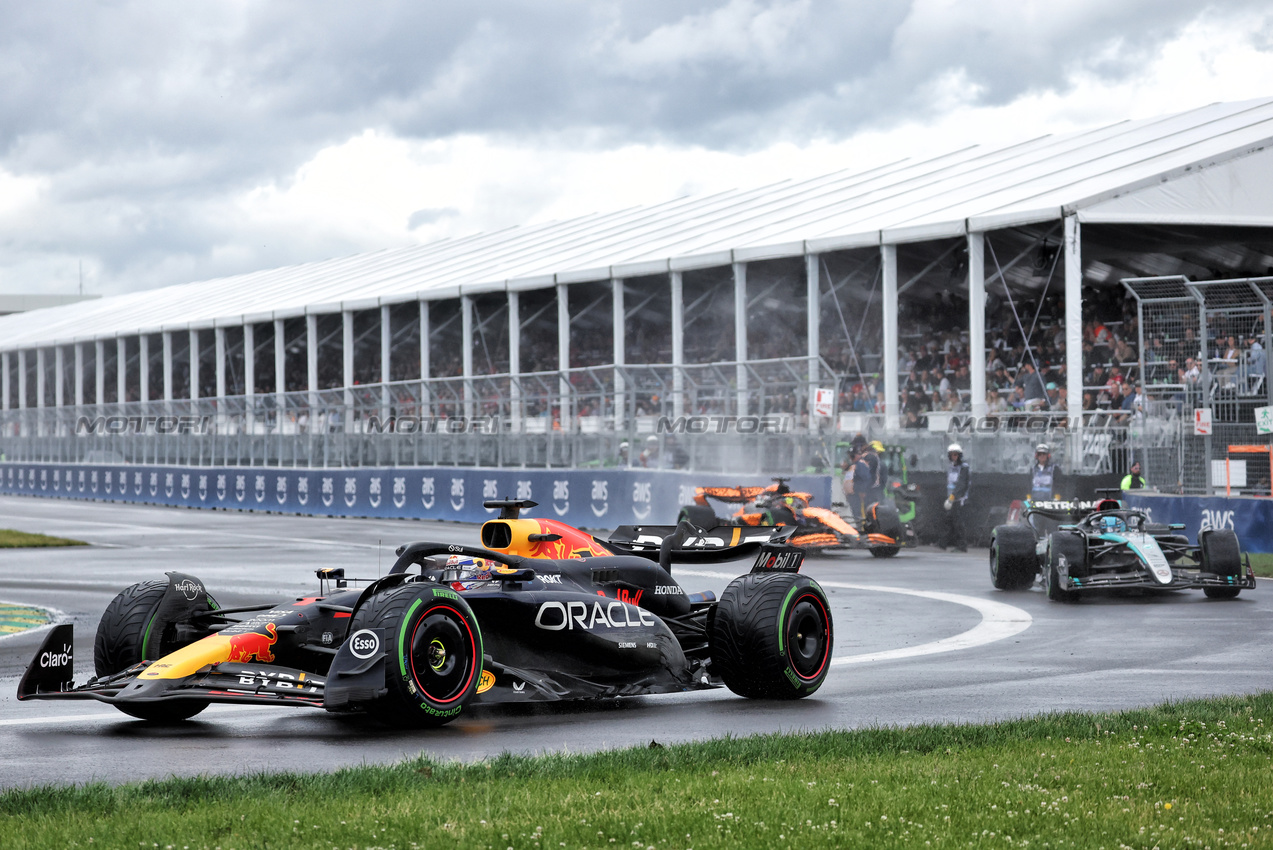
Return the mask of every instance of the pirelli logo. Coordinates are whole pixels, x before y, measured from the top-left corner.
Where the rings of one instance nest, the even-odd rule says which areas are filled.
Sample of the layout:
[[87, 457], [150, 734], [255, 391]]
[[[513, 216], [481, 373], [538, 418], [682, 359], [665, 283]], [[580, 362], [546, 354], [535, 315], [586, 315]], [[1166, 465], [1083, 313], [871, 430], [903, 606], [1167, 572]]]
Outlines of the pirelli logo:
[[763, 572], [798, 572], [803, 561], [805, 553], [802, 549], [793, 546], [783, 545], [767, 545], [762, 547], [751, 571], [752, 573]]

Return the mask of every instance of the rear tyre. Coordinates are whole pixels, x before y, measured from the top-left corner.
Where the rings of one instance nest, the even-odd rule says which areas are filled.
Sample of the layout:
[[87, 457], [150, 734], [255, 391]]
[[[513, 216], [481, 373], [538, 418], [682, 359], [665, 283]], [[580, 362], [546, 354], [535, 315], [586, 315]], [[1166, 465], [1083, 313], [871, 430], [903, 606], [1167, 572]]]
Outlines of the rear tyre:
[[[872, 505], [866, 509], [868, 533], [876, 533], [885, 535], [898, 541], [902, 540], [903, 530], [898, 511], [895, 506], [881, 502]], [[873, 556], [879, 558], [893, 557], [900, 551], [900, 546], [874, 546], [869, 550]]]
[[[1230, 529], [1213, 529], [1202, 532], [1199, 537], [1201, 564], [1202, 571], [1212, 573], [1219, 576], [1235, 578], [1241, 574], [1242, 567], [1239, 543], [1235, 532]], [[1227, 599], [1236, 598], [1240, 592], [1240, 587], [1209, 587], [1204, 589], [1204, 593], [1208, 598]]]
[[762, 513], [761, 522], [762, 525], [778, 526], [792, 526], [797, 525], [796, 519], [794, 514], [786, 505], [777, 505], [766, 510]]
[[1081, 535], [1065, 532], [1056, 532], [1049, 539], [1047, 558], [1047, 569], [1045, 573], [1045, 585], [1048, 598], [1053, 601], [1069, 603], [1077, 601], [1079, 597], [1079, 592], [1065, 587], [1060, 575], [1060, 567], [1063, 558], [1067, 566], [1067, 572], [1070, 577], [1081, 578], [1089, 574], [1086, 561], [1086, 541]]
[[[168, 585], [163, 579], [135, 584], [120, 592], [109, 604], [100, 621], [94, 643], [94, 667], [98, 677], [113, 675], [144, 661], [154, 661], [177, 650], [189, 642], [177, 639], [177, 624], [157, 622], [156, 615]], [[184, 700], [150, 705], [116, 704], [117, 708], [133, 717], [159, 722], [173, 722], [186, 719], [199, 713], [209, 705], [208, 701]]]
[[386, 640], [386, 683], [388, 693], [372, 708], [382, 719], [393, 724], [416, 727], [441, 726], [457, 717], [476, 691], [482, 671], [482, 638], [476, 619], [466, 602], [454, 591], [408, 582], [371, 597], [350, 619], [349, 635], [363, 628], [380, 628]]
[[713, 610], [709, 628], [709, 644], [713, 671], [734, 694], [755, 699], [798, 699], [816, 692], [828, 674], [833, 642], [833, 628], [829, 605], [820, 585], [805, 576], [786, 572], [782, 574], [749, 574], [735, 579], [726, 589]]
[[684, 521], [688, 521], [697, 528], [707, 531], [716, 527], [719, 523], [713, 509], [709, 506], [693, 504], [682, 507], [678, 516], [677, 525]]
[[1003, 525], [994, 529], [991, 536], [989, 554], [989, 566], [993, 586], [998, 589], [1008, 591], [1025, 590], [1031, 587], [1038, 572], [1035, 536], [1031, 529], [1024, 525]]

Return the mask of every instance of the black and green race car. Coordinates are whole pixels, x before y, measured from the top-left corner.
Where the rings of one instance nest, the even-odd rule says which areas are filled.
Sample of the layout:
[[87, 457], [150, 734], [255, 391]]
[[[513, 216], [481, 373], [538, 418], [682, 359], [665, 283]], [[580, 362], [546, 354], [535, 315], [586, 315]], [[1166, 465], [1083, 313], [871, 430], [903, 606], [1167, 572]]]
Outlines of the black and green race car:
[[1087, 592], [1117, 589], [1164, 591], [1202, 589], [1208, 598], [1235, 599], [1243, 589], [1255, 588], [1255, 578], [1248, 559], [1243, 559], [1236, 534], [1230, 529], [1202, 530], [1196, 545], [1179, 533], [1185, 526], [1155, 524], [1145, 512], [1125, 507], [1122, 502], [1106, 497], [1094, 502], [1030, 502], [1019, 523], [999, 525], [992, 532], [989, 561], [992, 584], [999, 590], [1027, 590], [1040, 578], [1049, 600], [1071, 603]]

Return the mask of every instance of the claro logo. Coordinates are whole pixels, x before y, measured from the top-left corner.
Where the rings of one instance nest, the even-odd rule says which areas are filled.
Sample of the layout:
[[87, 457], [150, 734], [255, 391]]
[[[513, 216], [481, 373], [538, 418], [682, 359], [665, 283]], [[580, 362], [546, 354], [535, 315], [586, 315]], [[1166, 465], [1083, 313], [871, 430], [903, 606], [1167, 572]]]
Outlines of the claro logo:
[[598, 626], [613, 628], [653, 626], [658, 622], [648, 611], [614, 600], [604, 606], [599, 602], [594, 602], [590, 609], [586, 602], [576, 601], [565, 603], [554, 601], [541, 603], [534, 624], [540, 629], [553, 631], [581, 629], [590, 631]]
[[64, 645], [61, 652], [57, 652], [47, 651], [41, 654], [39, 661], [41, 668], [46, 668], [67, 666], [71, 663], [72, 655], [72, 649], [70, 645]]
[[380, 641], [378, 635], [373, 631], [364, 628], [351, 636], [349, 643], [351, 652], [357, 659], [369, 659], [378, 652], [380, 647]]

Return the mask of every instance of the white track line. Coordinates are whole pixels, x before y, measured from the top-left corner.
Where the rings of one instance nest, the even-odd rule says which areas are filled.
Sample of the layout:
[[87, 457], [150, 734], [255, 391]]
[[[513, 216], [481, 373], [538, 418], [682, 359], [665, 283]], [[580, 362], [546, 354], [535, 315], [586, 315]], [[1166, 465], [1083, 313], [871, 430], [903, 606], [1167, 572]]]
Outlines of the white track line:
[[[836, 588], [908, 595], [961, 605], [976, 610], [982, 617], [981, 622], [971, 629], [956, 635], [916, 646], [833, 658], [831, 662], [832, 666], [895, 660], [961, 650], [991, 643], [1011, 637], [1029, 628], [1033, 619], [1028, 612], [1007, 604], [959, 594], [884, 586], [828, 581], [819, 581], [820, 586]], [[677, 569], [678, 574], [731, 580], [737, 576], [724, 573]]]

